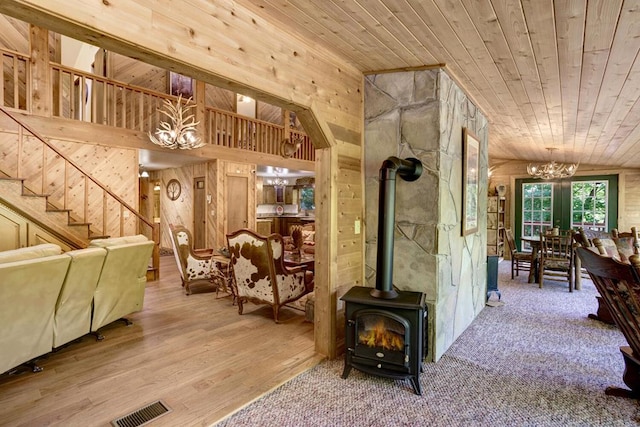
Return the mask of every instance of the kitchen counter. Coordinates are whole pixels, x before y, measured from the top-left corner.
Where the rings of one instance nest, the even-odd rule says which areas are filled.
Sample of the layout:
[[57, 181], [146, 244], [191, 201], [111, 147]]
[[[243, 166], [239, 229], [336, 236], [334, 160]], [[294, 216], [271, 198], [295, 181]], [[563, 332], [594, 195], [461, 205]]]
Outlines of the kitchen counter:
[[297, 218], [303, 221], [313, 221], [315, 220], [315, 216], [308, 215], [292, 214], [286, 214], [286, 213], [281, 215], [273, 214], [258, 214], [256, 218], [258, 221], [263, 219], [284, 218]]

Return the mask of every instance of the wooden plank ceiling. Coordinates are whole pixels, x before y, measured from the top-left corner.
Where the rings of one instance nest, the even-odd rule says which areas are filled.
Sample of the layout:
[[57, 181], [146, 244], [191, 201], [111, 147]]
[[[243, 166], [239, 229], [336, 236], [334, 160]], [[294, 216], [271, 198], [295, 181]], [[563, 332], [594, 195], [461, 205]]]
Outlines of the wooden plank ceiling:
[[559, 148], [553, 155], [557, 160], [620, 167], [640, 167], [640, 58], [640, 0], [302, 0], [236, 0], [237, 4], [248, 8], [285, 31], [310, 40], [339, 55], [365, 73], [445, 63], [449, 71], [467, 91], [490, 119], [490, 158], [547, 161], [550, 157], [546, 147]]

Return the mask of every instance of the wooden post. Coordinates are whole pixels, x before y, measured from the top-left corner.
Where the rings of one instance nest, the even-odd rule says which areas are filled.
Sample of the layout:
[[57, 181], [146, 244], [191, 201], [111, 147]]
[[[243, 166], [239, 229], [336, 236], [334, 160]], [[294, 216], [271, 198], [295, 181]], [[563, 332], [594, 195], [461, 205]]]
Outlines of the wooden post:
[[[290, 121], [291, 111], [283, 109], [282, 111], [283, 117], [283, 123], [284, 129], [283, 136], [283, 140], [290, 139], [291, 133], [291, 123]], [[281, 143], [281, 140], [276, 142]]]
[[316, 190], [315, 199], [316, 230], [323, 230], [321, 234], [316, 232], [315, 268], [314, 289], [315, 296], [314, 315], [315, 329], [314, 334], [316, 351], [332, 359], [337, 356], [337, 302], [336, 287], [338, 271], [337, 254], [337, 238], [338, 234], [337, 219], [337, 193], [336, 184], [338, 164], [337, 148], [333, 147], [319, 150], [316, 164]]
[[[195, 111], [195, 120], [199, 122], [197, 126], [197, 133], [200, 137], [204, 139], [207, 134], [206, 129], [206, 120], [205, 97], [205, 81], [195, 80], [195, 90], [194, 95]], [[206, 143], [210, 143], [213, 141], [205, 140]]]
[[51, 114], [51, 82], [49, 66], [48, 30], [34, 25], [30, 25], [30, 56], [31, 78], [29, 85], [31, 89], [30, 94], [27, 95], [31, 102], [31, 114], [49, 117]]

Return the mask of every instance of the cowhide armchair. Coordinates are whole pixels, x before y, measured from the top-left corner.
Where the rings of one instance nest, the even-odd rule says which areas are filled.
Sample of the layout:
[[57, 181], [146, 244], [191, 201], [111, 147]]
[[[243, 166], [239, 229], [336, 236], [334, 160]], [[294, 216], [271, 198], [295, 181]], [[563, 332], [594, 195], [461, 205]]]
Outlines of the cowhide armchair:
[[284, 248], [282, 236], [278, 234], [272, 234], [268, 237], [260, 235], [248, 229], [242, 229], [227, 235], [227, 239], [237, 294], [238, 310], [239, 314], [243, 314], [243, 303], [249, 301], [259, 304], [267, 304], [272, 306], [275, 322], [279, 322], [278, 318], [280, 307], [290, 302], [295, 301], [313, 290], [313, 283], [305, 273], [305, 266], [288, 268], [283, 264]]
[[185, 289], [186, 294], [191, 295], [191, 286], [205, 285], [214, 290], [218, 291], [221, 287], [225, 287], [224, 282], [225, 278], [223, 274], [217, 271], [216, 265], [212, 261], [212, 250], [199, 251], [193, 250], [193, 240], [190, 231], [184, 227], [171, 225], [170, 229], [172, 236], [172, 241], [174, 252], [182, 280], [182, 285]]

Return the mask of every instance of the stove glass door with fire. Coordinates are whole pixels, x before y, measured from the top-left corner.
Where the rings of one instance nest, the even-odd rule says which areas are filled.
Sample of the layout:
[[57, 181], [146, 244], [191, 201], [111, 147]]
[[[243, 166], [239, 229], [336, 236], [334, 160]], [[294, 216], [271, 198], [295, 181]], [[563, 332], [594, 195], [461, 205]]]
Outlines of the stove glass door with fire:
[[404, 372], [408, 372], [410, 356], [408, 352], [410, 339], [410, 325], [405, 319], [393, 313], [377, 309], [363, 309], [353, 313], [355, 332], [354, 336], [356, 340], [352, 357], [352, 362], [375, 366], [382, 363], [385, 368]]

